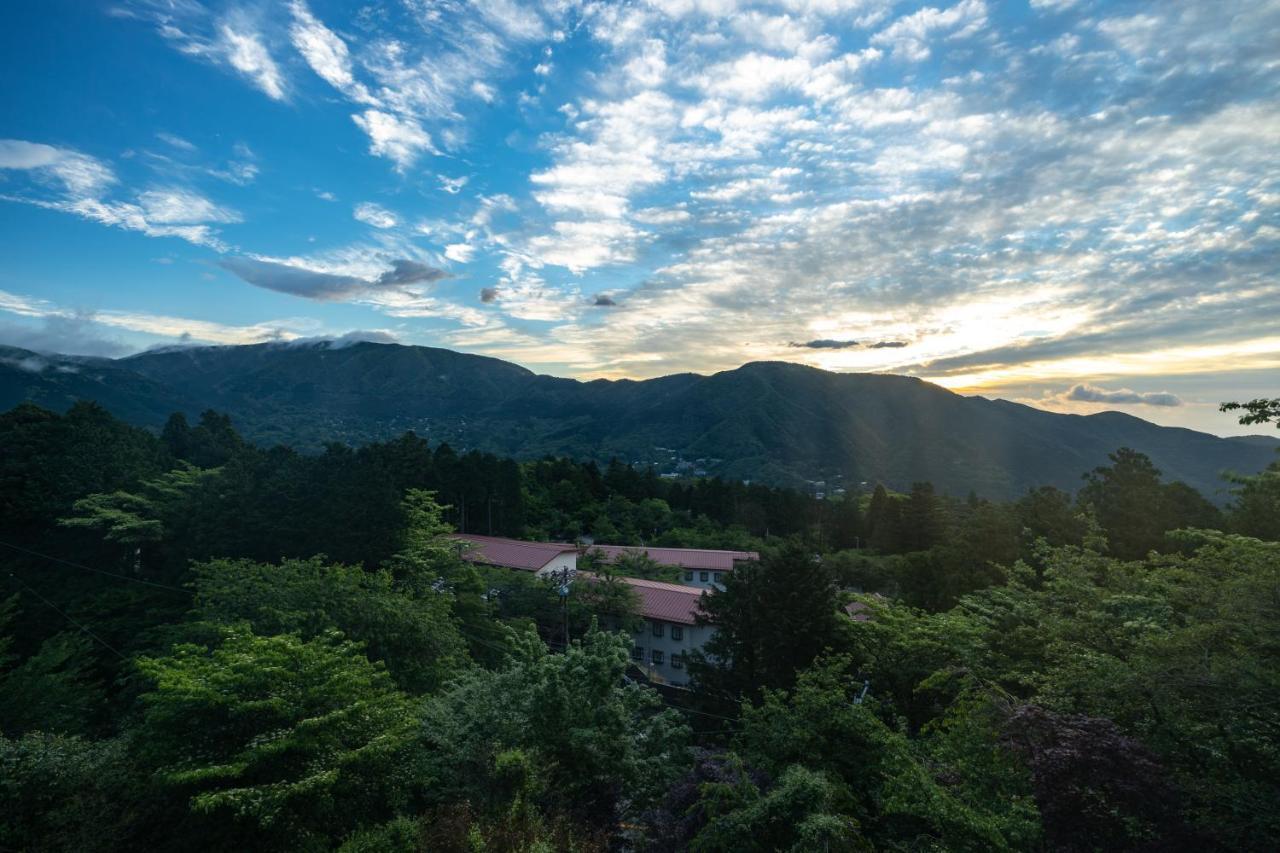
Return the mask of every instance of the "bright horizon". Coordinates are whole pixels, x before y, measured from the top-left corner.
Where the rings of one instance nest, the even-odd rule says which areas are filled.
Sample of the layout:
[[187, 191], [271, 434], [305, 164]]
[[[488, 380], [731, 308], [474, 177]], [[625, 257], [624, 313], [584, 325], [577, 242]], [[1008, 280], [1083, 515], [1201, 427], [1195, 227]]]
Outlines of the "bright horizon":
[[542, 373], [586, 379], [710, 373], [761, 360], [794, 361], [830, 370], [910, 374], [952, 389], [1081, 415], [1109, 409], [1221, 435], [1269, 433], [1217, 411], [1219, 402], [1280, 394], [1280, 154], [1280, 4], [1051, 0], [914, 3], [867, 0], [419, 3], [363, 8], [337, 2], [125, 0], [15, 7], [3, 38], [6, 89], [0, 149], [0, 344], [109, 357], [178, 342], [228, 344], [345, 335], [492, 355]]

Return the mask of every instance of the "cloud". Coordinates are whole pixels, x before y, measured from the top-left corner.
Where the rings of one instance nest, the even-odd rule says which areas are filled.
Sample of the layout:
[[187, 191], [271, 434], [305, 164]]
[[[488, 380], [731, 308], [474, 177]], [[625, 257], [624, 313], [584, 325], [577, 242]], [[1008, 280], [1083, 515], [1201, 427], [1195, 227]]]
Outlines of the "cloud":
[[485, 287], [480, 289], [480, 298], [483, 303], [492, 303], [498, 299], [499, 293], [498, 288], [494, 287]]
[[908, 346], [910, 342], [904, 341], [898, 341], [892, 340], [890, 341], [881, 341], [873, 343], [868, 346], [872, 349], [887, 349], [902, 348]]
[[292, 43], [316, 74], [334, 87], [359, 103], [374, 104], [378, 103], [364, 85], [355, 79], [347, 44], [313, 15], [305, 2], [296, 0], [290, 4], [293, 21], [289, 31]]
[[367, 289], [371, 282], [358, 277], [332, 274], [279, 263], [244, 257], [229, 257], [218, 261], [220, 266], [250, 284], [290, 295], [324, 301], [338, 300]]
[[263, 44], [259, 34], [248, 30], [238, 29], [229, 23], [224, 23], [220, 28], [221, 43], [219, 47], [228, 64], [253, 82], [259, 89], [275, 100], [285, 100], [284, 79], [278, 67]]
[[422, 153], [437, 153], [429, 134], [412, 118], [399, 117], [376, 109], [370, 109], [352, 117], [355, 122], [370, 138], [370, 153], [391, 159], [400, 171], [408, 169]]
[[955, 5], [942, 11], [934, 7], [927, 7], [898, 19], [886, 28], [872, 37], [872, 43], [890, 47], [894, 58], [914, 62], [918, 62], [929, 58], [931, 52], [930, 41], [934, 34], [941, 31], [951, 31], [950, 38], [958, 38], [970, 35], [986, 25], [987, 9], [984, 0], [963, 0]]
[[110, 167], [94, 158], [74, 150], [14, 139], [2, 139], [0, 143], [0, 168], [31, 171], [49, 176], [59, 182], [68, 194], [79, 196], [92, 196], [102, 192], [119, 181]]
[[228, 257], [218, 262], [220, 266], [250, 284], [283, 293], [320, 301], [342, 301], [382, 288], [396, 289], [409, 285], [429, 284], [447, 277], [446, 272], [406, 258], [393, 260], [390, 267], [375, 278], [369, 278], [314, 269], [289, 263], [246, 257]]
[[618, 303], [610, 296], [606, 294], [597, 294], [594, 298], [593, 303], [593, 307], [616, 307]]
[[434, 282], [448, 277], [448, 273], [443, 270], [415, 261], [406, 259], [398, 259], [391, 262], [391, 269], [379, 276], [376, 283], [381, 286], [391, 286]]
[[155, 134], [159, 140], [169, 145], [182, 151], [190, 153], [198, 150], [194, 144], [187, 140], [181, 137], [171, 133], [160, 131]]
[[1088, 384], [1077, 384], [1064, 393], [1063, 399], [1071, 401], [1122, 405], [1133, 404], [1167, 407], [1182, 406], [1182, 400], [1170, 392], [1140, 392], [1124, 389], [1110, 390]]
[[357, 220], [381, 229], [395, 228], [399, 223], [398, 218], [390, 211], [373, 202], [364, 202], [354, 207], [353, 216]]
[[[7, 322], [0, 323], [0, 343], [40, 353], [57, 353], [104, 357], [116, 357], [131, 351], [129, 347], [117, 339], [104, 333], [103, 328], [94, 322], [93, 313], [74, 313], [64, 315], [51, 313], [41, 317], [38, 325]], [[24, 369], [32, 368], [18, 365]]]
[[817, 349], [844, 349], [856, 347], [860, 345], [858, 341], [854, 340], [816, 339], [801, 343], [792, 342], [787, 345], [791, 347]]
[[148, 221], [163, 224], [190, 223], [236, 223], [242, 221], [240, 216], [236, 211], [217, 205], [203, 196], [189, 189], [169, 187], [145, 191], [139, 195], [138, 199]]
[[72, 214], [85, 219], [155, 237], [176, 237], [220, 251], [228, 250], [212, 224], [240, 222], [237, 211], [216, 204], [193, 190], [175, 187], [160, 187], [141, 192], [131, 201], [108, 197], [119, 181], [111, 167], [93, 157], [74, 150], [20, 140], [0, 140], [0, 168], [21, 171], [32, 175], [34, 180], [14, 193], [0, 194], [0, 199]]

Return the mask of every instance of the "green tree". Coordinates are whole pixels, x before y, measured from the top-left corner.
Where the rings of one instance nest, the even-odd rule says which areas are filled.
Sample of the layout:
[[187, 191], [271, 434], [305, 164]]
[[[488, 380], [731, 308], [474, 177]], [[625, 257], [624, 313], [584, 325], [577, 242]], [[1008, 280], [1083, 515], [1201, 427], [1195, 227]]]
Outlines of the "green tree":
[[246, 846], [296, 849], [337, 841], [361, 822], [388, 818], [406, 806], [413, 781], [406, 751], [419, 724], [417, 705], [397, 689], [382, 664], [368, 662], [359, 646], [332, 634], [305, 641], [293, 636], [258, 637], [242, 626], [227, 628], [217, 646], [178, 645], [169, 656], [139, 658], [138, 668], [153, 686], [141, 696], [142, 716], [136, 738], [142, 759], [157, 771], [159, 782], [210, 821], [201, 825], [225, 838], [239, 837]]
[[1107, 534], [1109, 552], [1124, 559], [1137, 559], [1157, 547], [1163, 540], [1163, 520], [1158, 512], [1160, 491], [1160, 472], [1145, 455], [1128, 448], [1122, 448], [1110, 455], [1111, 466], [1100, 466], [1084, 476], [1086, 483], [1078, 495], [1079, 503], [1092, 506], [1102, 527]]
[[1244, 411], [1239, 417], [1239, 423], [1246, 425], [1275, 422], [1280, 426], [1280, 398], [1259, 398], [1244, 403], [1236, 402], [1225, 402], [1220, 405], [1220, 411]]
[[770, 773], [784, 773], [796, 764], [827, 777], [843, 787], [844, 813], [853, 818], [873, 845], [891, 847], [909, 839], [913, 848], [982, 851], [1011, 849], [1036, 835], [1036, 822], [1027, 782], [1010, 763], [1002, 769], [1001, 797], [979, 798], [957, 785], [945, 785], [937, 780], [953, 775], [921, 759], [912, 743], [901, 733], [886, 725], [860, 697], [863, 684], [849, 674], [851, 660], [838, 656], [822, 661], [801, 675], [792, 691], [766, 691], [760, 704], [744, 708], [742, 733], [737, 740], [738, 751], [751, 763]]
[[426, 751], [425, 774], [432, 797], [438, 804], [463, 800], [486, 805], [489, 815], [509, 814], [517, 798], [538, 805], [544, 815], [567, 814], [592, 825], [609, 828], [652, 803], [684, 766], [687, 731], [674, 710], [662, 710], [662, 700], [655, 690], [623, 681], [629, 659], [630, 639], [594, 630], [561, 654], [551, 655], [531, 631], [513, 640], [517, 652], [497, 671], [473, 670], [428, 703], [421, 731]]
[[725, 577], [724, 588], [702, 598], [698, 618], [699, 624], [715, 626], [715, 633], [705, 646], [705, 652], [691, 655], [690, 671], [698, 685], [717, 693], [758, 695], [764, 687], [789, 687], [798, 673], [829, 647], [836, 646], [844, 618], [837, 613], [835, 574], [831, 566], [799, 541], [791, 541], [763, 555], [760, 561], [744, 562]]
[[360, 568], [328, 564], [321, 556], [305, 560], [285, 560], [274, 566], [247, 560], [214, 560], [192, 567], [196, 597], [193, 617], [216, 626], [246, 622], [257, 635], [295, 633], [308, 640], [335, 629], [363, 644], [368, 657], [384, 662], [401, 689], [415, 693], [434, 691], [469, 663], [466, 644], [452, 616], [450, 597], [428, 589], [425, 593], [396, 584], [388, 571], [368, 572]]

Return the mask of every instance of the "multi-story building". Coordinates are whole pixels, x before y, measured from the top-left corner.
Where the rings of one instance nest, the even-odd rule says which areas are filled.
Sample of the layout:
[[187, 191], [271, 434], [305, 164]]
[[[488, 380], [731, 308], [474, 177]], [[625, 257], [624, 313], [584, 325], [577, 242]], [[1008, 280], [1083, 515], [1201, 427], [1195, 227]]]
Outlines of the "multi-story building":
[[[692, 581], [686, 585], [628, 577], [619, 578], [635, 591], [638, 602], [638, 614], [643, 620], [641, 627], [632, 633], [632, 660], [651, 680], [675, 686], [688, 684], [687, 660], [690, 653], [701, 649], [714, 632], [714, 626], [698, 625], [695, 617], [701, 597], [720, 583], [724, 572], [731, 571], [735, 559], [757, 559], [755, 553], [688, 549], [630, 549], [618, 546], [590, 546], [604, 551], [608, 562], [613, 562], [629, 550], [643, 551], [652, 559], [665, 565], [679, 565], [687, 577], [692, 572]], [[459, 544], [463, 560], [531, 572], [542, 578], [571, 580], [575, 575], [591, 575], [577, 571], [578, 546], [560, 543], [535, 542], [460, 533], [452, 537]]]
[[632, 635], [632, 660], [651, 680], [675, 686], [688, 684], [688, 657], [693, 651], [702, 649], [714, 633], [714, 626], [697, 624], [695, 616], [698, 611], [698, 603], [705, 591], [681, 585], [634, 578], [622, 578], [637, 593], [639, 614], [645, 622]]
[[584, 551], [599, 552], [607, 563], [616, 562], [627, 554], [641, 554], [661, 565], [677, 567], [680, 571], [681, 583], [702, 589], [723, 588], [723, 579], [739, 562], [759, 560], [759, 554], [755, 552], [725, 550], [605, 545], [594, 544], [584, 547]]

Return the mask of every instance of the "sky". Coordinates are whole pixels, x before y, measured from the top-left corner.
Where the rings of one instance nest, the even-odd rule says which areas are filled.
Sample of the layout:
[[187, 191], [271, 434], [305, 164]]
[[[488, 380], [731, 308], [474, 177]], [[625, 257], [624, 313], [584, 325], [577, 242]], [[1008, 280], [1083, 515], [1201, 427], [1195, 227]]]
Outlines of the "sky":
[[341, 337], [429, 345], [494, 356], [557, 376], [619, 378], [731, 369], [751, 360], [787, 360], [832, 370], [912, 374], [954, 389], [1080, 415], [1108, 409], [1221, 434], [1248, 433], [1216, 404], [1280, 391], [1280, 0], [1123, 2], [1092, 0], [964, 0], [923, 3], [886, 0], [651, 0], [647, 2], [394, 0], [366, 4], [320, 0], [48, 0], [10, 7], [0, 45], [0, 342], [36, 350], [115, 357], [155, 346]]

